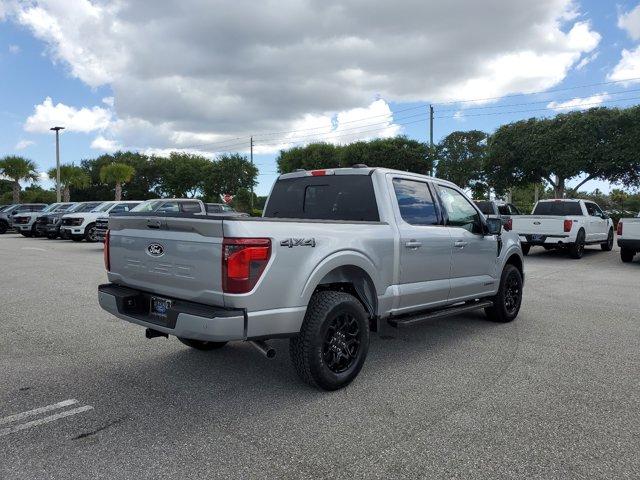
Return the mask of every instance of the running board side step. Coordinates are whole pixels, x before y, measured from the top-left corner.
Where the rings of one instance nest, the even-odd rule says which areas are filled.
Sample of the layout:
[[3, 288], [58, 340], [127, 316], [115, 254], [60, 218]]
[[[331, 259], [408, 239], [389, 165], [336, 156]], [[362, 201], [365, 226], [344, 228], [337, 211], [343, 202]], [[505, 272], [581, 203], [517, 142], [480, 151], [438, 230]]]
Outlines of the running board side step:
[[415, 325], [429, 320], [465, 313], [479, 309], [493, 306], [493, 302], [489, 300], [477, 301], [469, 302], [456, 306], [448, 307], [423, 313], [419, 313], [411, 316], [393, 317], [388, 319], [387, 321], [389, 325], [396, 328]]

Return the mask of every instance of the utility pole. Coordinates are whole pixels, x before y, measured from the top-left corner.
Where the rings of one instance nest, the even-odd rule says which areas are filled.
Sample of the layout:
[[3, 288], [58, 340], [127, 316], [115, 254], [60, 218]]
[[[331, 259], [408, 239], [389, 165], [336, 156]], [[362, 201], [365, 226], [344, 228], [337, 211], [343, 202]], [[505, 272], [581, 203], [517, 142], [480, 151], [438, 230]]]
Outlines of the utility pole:
[[433, 130], [434, 110], [433, 105], [429, 105], [430, 121], [429, 125], [430, 145], [430, 152], [432, 159], [431, 176], [433, 176], [435, 171], [435, 159], [433, 141]]
[[[251, 215], [253, 215], [254, 199], [254, 190], [253, 183], [252, 181], [251, 190], [250, 205], [251, 211]], [[252, 165], [254, 164], [253, 157], [253, 138], [251, 135], [250, 140], [250, 160]]]
[[56, 194], [57, 202], [60, 203], [61, 201], [61, 195], [60, 172], [60, 165], [59, 142], [59, 131], [64, 129], [65, 127], [56, 126], [49, 129], [52, 131], [55, 131], [56, 137]]

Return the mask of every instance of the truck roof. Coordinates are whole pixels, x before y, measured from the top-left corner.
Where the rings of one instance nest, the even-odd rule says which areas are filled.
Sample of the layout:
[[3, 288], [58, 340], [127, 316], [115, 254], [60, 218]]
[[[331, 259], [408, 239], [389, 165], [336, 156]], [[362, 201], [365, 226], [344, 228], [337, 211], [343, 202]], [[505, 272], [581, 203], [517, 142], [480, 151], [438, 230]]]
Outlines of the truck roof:
[[420, 178], [426, 180], [439, 182], [454, 186], [452, 182], [439, 178], [412, 172], [376, 167], [369, 167], [365, 165], [358, 165], [358, 166], [343, 168], [331, 168], [308, 170], [301, 169], [288, 173], [279, 175], [278, 179], [300, 178], [307, 176], [338, 175], [372, 175], [374, 172], [383, 175], [388, 173], [395, 174], [407, 175]]

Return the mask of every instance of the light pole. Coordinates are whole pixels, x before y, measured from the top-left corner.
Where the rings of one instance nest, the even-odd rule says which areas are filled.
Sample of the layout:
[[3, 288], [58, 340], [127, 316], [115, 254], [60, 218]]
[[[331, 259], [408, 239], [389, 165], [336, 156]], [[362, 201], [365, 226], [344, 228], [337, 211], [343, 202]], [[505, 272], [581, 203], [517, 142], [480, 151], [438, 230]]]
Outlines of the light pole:
[[61, 201], [60, 175], [60, 166], [59, 143], [59, 131], [64, 129], [65, 127], [56, 126], [49, 129], [56, 132], [56, 194], [57, 202], [60, 203]]

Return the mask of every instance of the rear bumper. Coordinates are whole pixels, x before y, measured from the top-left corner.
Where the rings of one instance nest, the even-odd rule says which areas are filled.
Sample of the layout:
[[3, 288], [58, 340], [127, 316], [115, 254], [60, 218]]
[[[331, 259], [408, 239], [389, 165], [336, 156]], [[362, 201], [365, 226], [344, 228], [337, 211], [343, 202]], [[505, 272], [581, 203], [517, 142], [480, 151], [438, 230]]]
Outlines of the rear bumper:
[[620, 237], [617, 241], [617, 245], [621, 248], [627, 248], [625, 249], [635, 250], [636, 252], [640, 251], [640, 240], [636, 239], [620, 239]]
[[569, 235], [540, 235], [539, 237], [531, 234], [518, 234], [522, 244], [531, 245], [548, 245], [569, 244], [574, 242]]
[[142, 291], [113, 284], [103, 284], [98, 287], [99, 304], [102, 308], [120, 319], [178, 337], [207, 341], [221, 341], [242, 340], [246, 338], [246, 318], [245, 311], [240, 309], [228, 309], [179, 300], [175, 300], [166, 317], [161, 319], [149, 313], [151, 294]]

